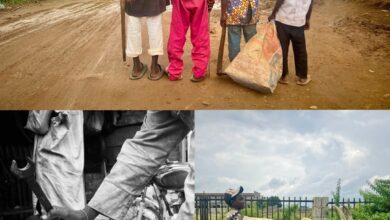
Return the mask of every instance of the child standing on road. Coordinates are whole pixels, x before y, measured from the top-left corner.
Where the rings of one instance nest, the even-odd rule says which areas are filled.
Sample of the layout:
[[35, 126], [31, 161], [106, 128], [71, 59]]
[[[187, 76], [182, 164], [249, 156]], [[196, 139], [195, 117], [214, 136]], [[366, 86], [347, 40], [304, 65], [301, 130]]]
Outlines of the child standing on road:
[[149, 48], [148, 52], [152, 57], [151, 70], [148, 76], [149, 80], [158, 80], [164, 75], [164, 69], [158, 62], [158, 56], [163, 55], [163, 42], [162, 19], [162, 14], [166, 9], [166, 0], [126, 0], [126, 12], [128, 16], [127, 37], [127, 44], [126, 55], [133, 58], [133, 68], [130, 75], [130, 79], [139, 79], [143, 77], [148, 70], [147, 66], [141, 62], [139, 57], [142, 53], [142, 51], [141, 17], [146, 17], [149, 40]]
[[182, 58], [184, 50], [184, 46], [186, 39], [186, 34], [190, 26], [191, 30], [191, 40], [193, 47], [191, 55], [193, 64], [191, 81], [198, 82], [205, 79], [207, 69], [210, 56], [210, 43], [208, 23], [208, 9], [211, 10], [214, 1], [200, 0], [171, 0], [172, 6], [172, 15], [169, 39], [168, 42], [168, 52], [169, 64], [167, 68], [169, 81], [180, 80], [183, 69], [183, 60]]
[[260, 14], [260, 10], [258, 10], [259, 4], [259, 0], [221, 0], [221, 17], [220, 22], [221, 26], [227, 26], [228, 30], [228, 40], [229, 60], [231, 61], [237, 56], [240, 51], [241, 34], [243, 33], [246, 43], [257, 33], [256, 29], [256, 25], [259, 20]]
[[279, 83], [288, 84], [287, 76], [288, 74], [288, 53], [290, 42], [292, 42], [295, 64], [296, 74], [298, 77], [297, 84], [302, 86], [307, 84], [311, 81], [311, 77], [308, 74], [308, 67], [306, 45], [304, 31], [310, 29], [310, 20], [312, 8], [312, 0], [277, 0], [273, 12], [269, 17], [269, 21], [274, 20], [276, 21], [276, 26], [283, 53], [283, 72]]

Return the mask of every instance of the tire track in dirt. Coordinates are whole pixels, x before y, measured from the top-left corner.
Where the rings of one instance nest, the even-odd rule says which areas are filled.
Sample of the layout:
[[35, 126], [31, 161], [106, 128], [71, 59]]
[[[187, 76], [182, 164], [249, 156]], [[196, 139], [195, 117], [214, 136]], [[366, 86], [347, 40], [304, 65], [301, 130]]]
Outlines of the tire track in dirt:
[[[73, 106], [72, 103], [76, 101], [80, 93], [79, 91], [84, 87], [79, 84], [82, 84], [81, 78], [88, 74], [88, 72], [94, 71], [94, 66], [98, 65], [100, 57], [104, 56], [106, 50], [100, 50], [101, 46], [105, 44], [104, 38], [108, 35], [113, 35], [115, 26], [111, 25], [115, 19], [114, 13], [118, 13], [110, 7], [110, 8], [100, 11], [96, 15], [90, 16], [82, 21], [72, 24], [72, 29], [74, 30], [71, 34], [64, 38], [64, 41], [72, 42], [62, 51], [62, 55], [57, 59], [63, 59], [61, 63], [57, 67], [62, 70], [60, 72], [59, 77], [68, 81], [64, 82], [60, 80], [54, 82], [55, 89], [46, 93], [45, 96], [51, 97], [53, 92], [54, 93], [59, 90], [62, 91], [68, 91], [66, 94], [66, 103], [62, 103], [62, 105]], [[54, 98], [59, 100], [64, 94], [60, 94]], [[59, 42], [58, 45], [63, 45], [67, 43]], [[49, 65], [47, 69], [51, 69]], [[102, 34], [102, 32], [106, 33], [108, 34]], [[87, 56], [82, 56], [84, 54]]]
[[76, 19], [87, 15], [95, 12], [95, 10], [107, 4], [108, 3], [96, 3], [92, 2], [90, 3], [85, 3], [71, 4], [59, 8], [46, 11], [42, 11], [34, 14], [26, 18], [10, 23], [6, 25], [0, 26], [0, 40], [3, 42], [0, 42], [0, 46], [11, 42], [16, 39], [32, 33], [33, 32], [41, 30], [41, 29], [66, 20]]
[[[30, 105], [34, 105], [37, 97], [45, 98], [48, 95], [60, 100], [65, 95], [72, 99], [70, 95], [77, 91], [74, 88], [74, 82], [81, 77], [76, 76], [97, 63], [90, 57], [84, 57], [80, 54], [93, 54], [86, 51], [91, 49], [97, 36], [103, 37], [113, 33], [115, 18], [118, 13], [119, 9], [116, 4], [112, 4], [112, 2], [105, 1], [100, 3], [88, 4], [80, 9], [81, 4], [73, 4], [61, 8], [65, 11], [77, 11], [71, 17], [65, 17], [67, 13], [49, 13], [53, 21], [49, 24], [39, 28], [39, 25], [44, 19], [39, 20], [36, 25], [29, 26], [29, 38], [22, 36], [15, 38], [13, 43], [8, 42], [4, 47], [5, 54], [14, 55], [12, 58], [6, 60], [12, 63], [6, 63], [3, 68], [0, 68], [0, 79], [5, 76], [3, 83], [11, 82], [16, 87], [26, 85], [30, 86], [28, 95], [24, 90], [14, 90], [8, 93], [10, 97], [16, 97], [23, 96], [28, 100], [25, 104]], [[28, 50], [14, 51], [14, 44], [19, 45], [19, 48], [28, 48]], [[29, 82], [33, 77], [39, 75], [39, 81]], [[104, 28], [105, 35], [99, 34]], [[96, 50], [96, 54], [103, 54]], [[59, 15], [53, 19], [54, 14]], [[28, 47], [29, 43], [34, 46]], [[52, 69], [54, 63], [56, 68]], [[39, 56], [34, 56], [34, 54], [39, 54]], [[15, 78], [19, 81], [15, 83]], [[77, 57], [73, 56], [78, 53]], [[107, 27], [111, 27], [107, 31]]]

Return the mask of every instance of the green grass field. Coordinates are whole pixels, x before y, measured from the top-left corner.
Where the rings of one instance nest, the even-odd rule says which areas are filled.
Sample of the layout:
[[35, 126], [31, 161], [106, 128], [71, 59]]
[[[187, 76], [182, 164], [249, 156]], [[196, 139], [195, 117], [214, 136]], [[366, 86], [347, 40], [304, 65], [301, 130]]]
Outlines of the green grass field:
[[34, 2], [35, 3], [40, 1], [38, 0], [0, 0], [1, 5], [2, 4], [9, 5], [18, 5], [26, 3]]

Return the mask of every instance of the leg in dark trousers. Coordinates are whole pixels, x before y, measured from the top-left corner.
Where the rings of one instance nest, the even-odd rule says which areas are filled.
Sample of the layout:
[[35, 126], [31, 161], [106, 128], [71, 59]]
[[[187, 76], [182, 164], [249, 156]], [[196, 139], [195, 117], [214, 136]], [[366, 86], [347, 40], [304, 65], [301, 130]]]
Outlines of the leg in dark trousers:
[[291, 33], [292, 46], [293, 46], [295, 64], [296, 74], [300, 79], [305, 79], [307, 78], [308, 66], [307, 55], [306, 44], [305, 40], [304, 27], [293, 27]]
[[285, 78], [288, 74], [288, 54], [290, 42], [290, 36], [288, 28], [288, 26], [276, 21], [277, 34], [281, 44], [283, 57], [283, 66], [282, 79], [286, 79]]

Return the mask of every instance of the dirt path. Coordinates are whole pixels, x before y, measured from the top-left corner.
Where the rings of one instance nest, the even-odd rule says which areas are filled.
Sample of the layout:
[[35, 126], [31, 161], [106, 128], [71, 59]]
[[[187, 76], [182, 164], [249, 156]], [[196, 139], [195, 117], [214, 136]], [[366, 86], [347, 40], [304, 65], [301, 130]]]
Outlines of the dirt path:
[[[390, 45], [390, 12], [385, 9], [342, 0], [327, 0], [317, 1], [313, 14], [311, 30], [307, 32], [307, 37], [309, 56], [309, 70], [314, 82], [305, 87], [300, 87], [292, 83], [286, 86], [280, 84], [273, 95], [264, 95], [239, 86], [227, 77], [216, 77], [215, 71], [220, 32], [219, 23], [219, 12], [214, 11], [211, 18], [212, 42], [211, 78], [201, 83], [195, 84], [190, 82], [191, 61], [190, 57], [191, 45], [187, 42], [184, 58], [186, 67], [183, 81], [171, 82], [165, 78], [154, 83], [145, 78], [137, 81], [128, 80], [129, 69], [121, 59], [119, 7], [116, 0], [66, 0], [62, 1], [48, 0], [38, 4], [28, 5], [16, 10], [0, 11], [0, 109], [56, 108], [109, 109], [304, 109], [312, 108], [325, 109], [390, 109], [390, 103]], [[166, 42], [169, 31], [170, 12], [164, 14], [164, 33]], [[269, 13], [269, 8], [263, 11], [263, 23]], [[150, 59], [145, 55], [140, 58], [149, 63]], [[167, 57], [163, 56], [160, 61], [166, 65]], [[263, 1], [263, 5], [273, 5], [270, 1]], [[294, 70], [291, 56], [290, 70]], [[146, 41], [143, 48], [147, 48]]]

